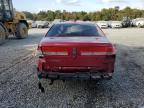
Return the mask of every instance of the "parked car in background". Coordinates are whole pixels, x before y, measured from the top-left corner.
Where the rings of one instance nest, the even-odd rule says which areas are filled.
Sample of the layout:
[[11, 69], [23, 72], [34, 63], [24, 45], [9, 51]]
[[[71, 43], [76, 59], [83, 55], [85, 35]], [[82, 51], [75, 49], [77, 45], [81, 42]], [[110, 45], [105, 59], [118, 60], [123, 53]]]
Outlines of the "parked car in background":
[[131, 22], [132, 27], [136, 27], [136, 22], [137, 20], [136, 19], [132, 19]]
[[112, 21], [110, 25], [111, 28], [122, 28], [122, 22], [120, 21]]
[[98, 21], [97, 24], [100, 28], [108, 28], [108, 22], [106, 21]]
[[37, 28], [48, 28], [49, 24], [49, 22], [47, 21], [37, 21], [36, 24], [37, 24]]
[[63, 22], [63, 20], [61, 19], [56, 19], [52, 22], [54, 23], [57, 24], [55, 23]]
[[128, 17], [123, 17], [122, 22], [122, 27], [127, 28], [125, 27], [130, 27], [131, 25], [131, 19]]
[[32, 21], [32, 28], [37, 28], [37, 25], [36, 21]]
[[[58, 23], [53, 25], [46, 35], [41, 41], [38, 46], [37, 52], [38, 62], [37, 67], [38, 71], [37, 74], [39, 79], [50, 79], [52, 84], [54, 80], [66, 80], [71, 79], [90, 80], [107, 79], [111, 79], [114, 71], [114, 68], [116, 53], [114, 46], [110, 42], [100, 28], [94, 24], [90, 23], [80, 22], [66, 22], [64, 23]], [[44, 89], [41, 82], [39, 82], [39, 87], [42, 91], [43, 93]]]
[[144, 27], [144, 18], [140, 18], [142, 19], [138, 19], [136, 22], [136, 26], [139, 27]]
[[49, 27], [51, 27], [55, 24], [62, 22], [64, 21], [60, 19], [55, 19], [50, 25], [49, 23]]

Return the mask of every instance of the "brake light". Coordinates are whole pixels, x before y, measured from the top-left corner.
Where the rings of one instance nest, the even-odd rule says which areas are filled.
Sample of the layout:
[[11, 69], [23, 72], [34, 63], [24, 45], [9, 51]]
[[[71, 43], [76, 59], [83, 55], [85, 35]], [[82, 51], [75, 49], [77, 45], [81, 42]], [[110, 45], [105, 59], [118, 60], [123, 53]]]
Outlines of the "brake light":
[[42, 52], [41, 48], [38, 44], [37, 52], [36, 50], [35, 56], [41, 58], [39, 57], [43, 57], [44, 56]]
[[44, 55], [59, 55], [62, 56], [60, 55], [66, 56], [69, 54], [66, 52], [43, 52]]
[[111, 46], [107, 48], [107, 55], [115, 55], [116, 51], [115, 52], [115, 47], [113, 46]]
[[37, 50], [35, 54], [36, 57], [43, 57], [44, 56], [41, 50]]
[[96, 48], [86, 49], [81, 51], [81, 55], [85, 56], [89, 56], [102, 55], [111, 55], [115, 52], [113, 52], [113, 47], [109, 46], [111, 47], [102, 47]]
[[81, 52], [81, 55], [87, 56], [92, 55], [92, 56], [97, 55], [112, 55], [112, 52]]

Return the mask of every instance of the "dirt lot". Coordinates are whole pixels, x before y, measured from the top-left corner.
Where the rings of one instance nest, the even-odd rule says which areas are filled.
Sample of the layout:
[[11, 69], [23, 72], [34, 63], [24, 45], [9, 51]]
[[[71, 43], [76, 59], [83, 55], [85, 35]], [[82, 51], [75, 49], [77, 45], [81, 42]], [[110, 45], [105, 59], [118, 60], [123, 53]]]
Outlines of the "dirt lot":
[[36, 67], [34, 53], [36, 49], [37, 44], [41, 39], [44, 35], [47, 30], [45, 29], [40, 30], [34, 29], [30, 30], [30, 35], [28, 39], [18, 40], [14, 38], [10, 38], [4, 45], [0, 46], [0, 108], [37, 108], [35, 107], [42, 108], [120, 108], [118, 107], [125, 108], [142, 108], [144, 105], [144, 29], [139, 29], [133, 28], [131, 29], [110, 29], [104, 30], [108, 35], [109, 39], [116, 44], [117, 50], [117, 57], [115, 69], [115, 73], [113, 79], [110, 81], [101, 81], [98, 83], [87, 81], [67, 81], [64, 83], [61, 81], [57, 81], [51, 86], [48, 85], [48, 82], [45, 81], [44, 85], [46, 90], [46, 94], [42, 94], [38, 89], [37, 84], [38, 81], [36, 75]]

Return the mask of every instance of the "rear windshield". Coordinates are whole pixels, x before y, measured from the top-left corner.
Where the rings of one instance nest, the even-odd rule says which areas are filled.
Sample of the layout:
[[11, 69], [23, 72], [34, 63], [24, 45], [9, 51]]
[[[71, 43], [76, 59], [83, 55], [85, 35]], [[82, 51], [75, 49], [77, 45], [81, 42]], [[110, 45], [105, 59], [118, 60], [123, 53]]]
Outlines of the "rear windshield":
[[100, 29], [99, 31], [98, 29], [95, 25], [91, 24], [57, 24], [55, 25], [51, 28], [47, 34], [47, 36], [52, 37], [67, 37], [71, 36], [69, 37], [84, 36], [94, 36], [98, 37], [96, 36], [101, 36], [101, 33], [99, 33]]

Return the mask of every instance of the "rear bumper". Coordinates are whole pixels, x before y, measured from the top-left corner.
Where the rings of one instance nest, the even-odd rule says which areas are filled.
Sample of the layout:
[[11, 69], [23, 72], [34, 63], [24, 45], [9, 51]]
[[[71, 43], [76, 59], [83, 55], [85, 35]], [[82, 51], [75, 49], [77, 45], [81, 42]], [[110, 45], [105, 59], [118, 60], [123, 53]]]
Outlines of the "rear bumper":
[[79, 72], [67, 73], [53, 72], [39, 72], [39, 70], [37, 74], [39, 79], [44, 79], [59, 80], [93, 80], [104, 79], [108, 80], [112, 79], [112, 73], [107, 73], [93, 72]]
[[85, 66], [81, 67], [69, 67], [59, 66], [61, 67], [56, 66], [50, 67], [50, 65], [44, 60], [46, 59], [40, 58], [39, 57], [38, 63], [37, 74], [39, 79], [55, 79], [53, 80], [62, 79], [60, 80], [71, 79], [85, 80], [89, 80], [106, 79], [111, 79], [114, 72], [115, 56], [115, 55], [111, 57], [110, 57], [108, 61], [104, 63], [100, 66], [90, 67]]
[[112, 28], [122, 28], [122, 26], [112, 26]]
[[101, 26], [100, 28], [105, 29], [109, 28], [106, 26]]

